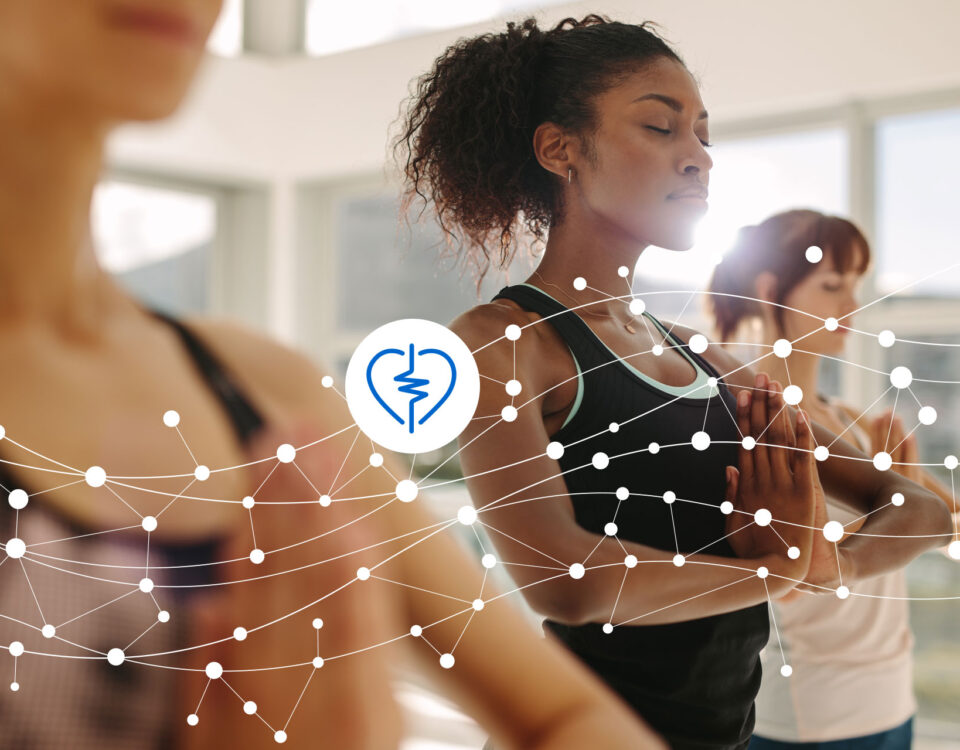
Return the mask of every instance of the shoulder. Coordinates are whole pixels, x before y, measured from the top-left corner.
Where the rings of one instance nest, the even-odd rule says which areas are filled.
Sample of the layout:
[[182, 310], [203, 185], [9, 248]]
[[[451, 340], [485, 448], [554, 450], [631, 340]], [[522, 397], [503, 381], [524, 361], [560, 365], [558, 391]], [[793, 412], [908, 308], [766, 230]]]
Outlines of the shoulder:
[[[756, 372], [754, 367], [742, 361], [722, 346], [711, 341], [701, 356], [714, 367], [726, 383], [736, 389], [743, 388], [753, 388]], [[680, 339], [686, 343], [699, 332], [691, 328], [679, 324], [662, 321], [662, 323], [667, 329], [671, 329]]]

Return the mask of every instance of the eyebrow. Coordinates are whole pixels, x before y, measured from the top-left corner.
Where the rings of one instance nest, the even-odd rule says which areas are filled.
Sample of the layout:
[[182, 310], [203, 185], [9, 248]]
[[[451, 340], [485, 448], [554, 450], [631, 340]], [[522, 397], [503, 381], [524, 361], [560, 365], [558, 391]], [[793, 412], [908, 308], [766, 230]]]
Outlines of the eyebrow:
[[[675, 99], [665, 95], [654, 93], [650, 93], [632, 100], [638, 102], [648, 100], [658, 101], [666, 105], [677, 112], [682, 112], [683, 108], [682, 103]], [[699, 120], [708, 118], [707, 110], [703, 110], [699, 115], [697, 119]]]

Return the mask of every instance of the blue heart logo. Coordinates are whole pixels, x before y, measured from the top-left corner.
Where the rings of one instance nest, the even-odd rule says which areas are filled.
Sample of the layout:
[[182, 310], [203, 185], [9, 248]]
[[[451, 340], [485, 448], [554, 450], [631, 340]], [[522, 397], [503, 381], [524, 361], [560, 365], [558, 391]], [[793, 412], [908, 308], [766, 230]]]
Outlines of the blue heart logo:
[[[452, 358], [444, 351], [434, 348], [422, 349], [416, 353], [416, 357], [429, 356], [438, 356], [445, 360], [450, 370], [450, 380], [442, 396], [419, 420], [415, 420], [415, 405], [428, 397], [429, 393], [421, 388], [430, 384], [429, 379], [413, 377], [416, 362], [414, 344], [410, 343], [407, 352], [397, 348], [385, 348], [372, 357], [366, 368], [366, 382], [372, 394], [383, 409], [400, 424], [408, 426], [408, 433], [413, 434], [416, 425], [422, 425], [431, 418], [449, 397], [455, 385], [457, 377], [457, 370]], [[393, 381], [399, 384], [398, 391], [411, 396], [407, 406], [407, 420], [403, 419], [384, 399], [375, 387], [372, 376], [374, 366], [383, 357], [390, 355], [408, 356], [408, 369], [393, 377]]]

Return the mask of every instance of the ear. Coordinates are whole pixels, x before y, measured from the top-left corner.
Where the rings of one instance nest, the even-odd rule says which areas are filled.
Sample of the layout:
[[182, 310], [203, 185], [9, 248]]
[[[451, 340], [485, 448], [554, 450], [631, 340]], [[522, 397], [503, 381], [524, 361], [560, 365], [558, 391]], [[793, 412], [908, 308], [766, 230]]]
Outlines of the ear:
[[775, 302], [776, 282], [776, 278], [772, 272], [764, 271], [757, 275], [754, 284], [754, 296], [759, 300], [770, 303]]
[[533, 136], [533, 149], [538, 162], [543, 168], [566, 181], [571, 168], [576, 172], [575, 162], [578, 154], [574, 140], [563, 128], [553, 122], [543, 122], [537, 128]]

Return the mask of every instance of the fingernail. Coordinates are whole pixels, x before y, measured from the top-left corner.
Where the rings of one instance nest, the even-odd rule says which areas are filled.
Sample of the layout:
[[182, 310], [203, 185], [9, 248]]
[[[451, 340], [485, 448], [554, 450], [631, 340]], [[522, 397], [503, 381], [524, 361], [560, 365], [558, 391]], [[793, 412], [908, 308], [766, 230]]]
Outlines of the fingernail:
[[749, 392], [745, 390], [741, 390], [738, 396], [738, 402], [739, 406], [747, 406], [750, 396]]

